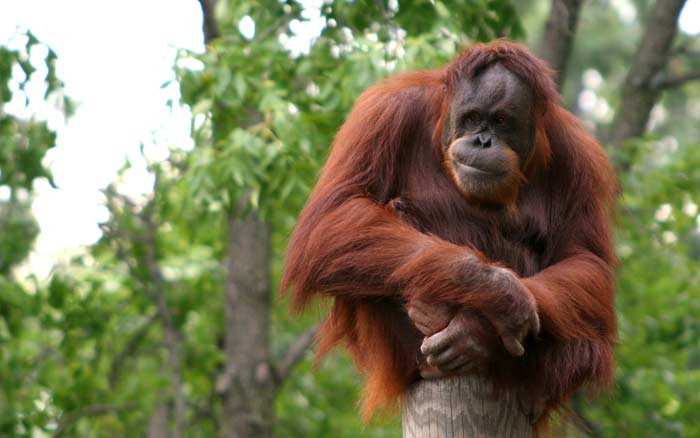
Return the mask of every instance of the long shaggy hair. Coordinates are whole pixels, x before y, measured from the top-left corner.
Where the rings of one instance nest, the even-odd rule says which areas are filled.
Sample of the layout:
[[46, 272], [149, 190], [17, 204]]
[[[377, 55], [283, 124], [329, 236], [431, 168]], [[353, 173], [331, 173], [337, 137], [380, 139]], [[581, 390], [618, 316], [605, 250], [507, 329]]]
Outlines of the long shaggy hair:
[[[498, 388], [513, 389], [545, 403], [545, 419], [585, 383], [598, 388], [609, 385], [613, 377], [613, 346], [616, 339], [616, 320], [613, 306], [615, 261], [611, 238], [611, 208], [617, 194], [617, 181], [604, 151], [573, 115], [561, 107], [550, 69], [525, 48], [512, 42], [501, 41], [470, 47], [443, 69], [399, 74], [369, 88], [360, 97], [335, 138], [330, 155], [289, 242], [282, 290], [290, 290], [294, 308], [300, 310], [316, 295], [330, 296], [334, 303], [317, 340], [319, 356], [343, 342], [366, 379], [363, 398], [363, 416], [368, 419], [376, 408], [395, 406], [410, 383], [419, 378], [416, 359], [421, 336], [408, 319], [402, 305], [412, 299], [447, 303], [478, 310], [491, 297], [488, 305], [508, 310], [508, 304], [481, 292], [490, 285], [474, 267], [473, 260], [500, 265], [515, 271], [536, 299], [542, 328], [538, 339], [528, 339], [523, 358], [497, 355], [487, 373]], [[470, 202], [451, 180], [443, 164], [442, 130], [455, 85], [461, 78], [471, 78], [498, 61], [533, 89], [536, 150], [525, 168], [524, 183], [509, 208], [484, 207]], [[486, 320], [477, 336], [484, 342], [501, 342]], [[400, 216], [389, 202], [399, 197], [406, 210]]]

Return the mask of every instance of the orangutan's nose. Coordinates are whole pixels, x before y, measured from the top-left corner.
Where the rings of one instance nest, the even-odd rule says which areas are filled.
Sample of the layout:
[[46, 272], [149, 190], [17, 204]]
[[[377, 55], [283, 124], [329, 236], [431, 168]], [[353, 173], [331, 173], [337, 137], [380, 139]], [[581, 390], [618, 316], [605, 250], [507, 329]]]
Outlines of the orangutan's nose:
[[482, 148], [489, 148], [492, 144], [492, 137], [490, 133], [479, 133], [474, 136], [472, 140], [472, 146]]

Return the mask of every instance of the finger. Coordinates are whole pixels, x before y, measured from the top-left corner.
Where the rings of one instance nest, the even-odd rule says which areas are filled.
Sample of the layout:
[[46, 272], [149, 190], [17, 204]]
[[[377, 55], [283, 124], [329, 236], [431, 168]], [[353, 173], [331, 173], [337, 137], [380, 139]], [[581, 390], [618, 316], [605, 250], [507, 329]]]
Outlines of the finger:
[[451, 361], [442, 366], [439, 367], [442, 371], [447, 372], [452, 372], [463, 367], [471, 362], [471, 357], [465, 354], [457, 356]]
[[475, 371], [479, 368], [477, 363], [469, 361], [460, 367], [457, 368], [451, 371], [452, 374], [462, 375], [465, 374], [469, 374]]
[[424, 312], [413, 304], [406, 306], [409, 317], [413, 320], [422, 320], [426, 319]]
[[449, 327], [431, 336], [424, 339], [421, 346], [421, 352], [425, 355], [434, 355], [439, 353], [450, 345], [450, 343], [453, 337]]
[[430, 322], [421, 311], [411, 305], [412, 306], [407, 306], [407, 310], [408, 316], [415, 327], [423, 334], [427, 336], [433, 335], [436, 331]]
[[426, 326], [430, 326], [431, 318], [420, 309], [414, 306], [410, 306], [408, 309], [408, 313], [409, 317], [414, 323], [419, 324]]
[[525, 351], [520, 341], [515, 337], [511, 335], [501, 336], [502, 341], [505, 348], [512, 356], [518, 357], [523, 355]]
[[431, 335], [445, 328], [449, 323], [452, 318], [452, 311], [451, 307], [445, 304], [429, 304], [423, 301], [416, 300], [407, 305], [408, 315], [414, 323], [419, 323], [428, 329], [428, 331], [423, 331], [424, 334]]
[[540, 333], [541, 325], [540, 320], [538, 315], [537, 313], [533, 313], [533, 317], [532, 317], [530, 322], [532, 334], [535, 336]]
[[427, 367], [422, 367], [420, 370], [420, 374], [423, 379], [435, 379], [440, 378], [445, 376], [445, 374], [437, 368], [435, 367], [429, 366]]
[[442, 305], [438, 305], [436, 309], [438, 317], [443, 320], [450, 319], [451, 319], [454, 314], [453, 308], [447, 305], [441, 304]]
[[525, 350], [522, 344], [522, 341], [527, 331], [521, 331], [518, 337], [514, 336], [508, 328], [496, 318], [487, 318], [490, 320], [500, 337], [505, 348], [512, 356], [518, 357], [523, 355]]
[[417, 323], [413, 322], [416, 327], [423, 335], [428, 336], [434, 334], [434, 330], [430, 327]]
[[421, 321], [412, 320], [413, 325], [425, 336], [430, 336], [436, 333], [437, 330], [433, 327], [432, 326]]
[[419, 322], [414, 322], [414, 324], [419, 330], [423, 331], [428, 328], [427, 326]]
[[430, 314], [433, 306], [421, 300], [415, 300], [410, 304], [422, 313], [426, 314]]
[[415, 301], [412, 305], [415, 309], [417, 313], [421, 315], [421, 318], [426, 318], [433, 323], [438, 322], [448, 322], [452, 315], [450, 306], [443, 304], [429, 304], [423, 301]]
[[434, 304], [430, 304], [423, 302], [419, 302], [420, 310], [427, 315], [432, 315], [433, 319], [439, 319], [441, 320], [450, 319], [452, 315], [452, 309], [449, 305], [441, 303]]
[[457, 357], [459, 353], [457, 349], [453, 347], [451, 347], [438, 354], [430, 355], [427, 358], [427, 362], [428, 364], [442, 368], [442, 366], [450, 362]]

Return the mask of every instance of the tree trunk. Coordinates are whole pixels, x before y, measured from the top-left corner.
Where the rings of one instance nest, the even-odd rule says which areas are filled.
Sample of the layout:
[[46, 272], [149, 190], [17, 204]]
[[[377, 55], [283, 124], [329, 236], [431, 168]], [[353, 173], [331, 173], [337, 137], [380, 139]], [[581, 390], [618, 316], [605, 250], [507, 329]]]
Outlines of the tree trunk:
[[149, 420], [148, 433], [148, 438], [168, 438], [169, 434], [168, 432], [169, 426], [169, 410], [166, 404], [162, 404], [156, 407]]
[[[274, 401], [277, 384], [271, 362], [269, 347], [269, 333], [271, 298], [269, 279], [270, 247], [270, 226], [259, 218], [256, 211], [245, 217], [237, 210], [228, 215], [228, 277], [226, 286], [225, 323], [225, 370], [216, 381], [216, 392], [222, 395], [223, 401], [220, 435], [227, 438], [271, 437], [274, 420]], [[199, 0], [203, 18], [204, 43], [208, 44], [221, 35], [214, 13], [217, 0]]]
[[660, 79], [668, 60], [672, 43], [678, 28], [677, 20], [686, 0], [657, 0], [648, 18], [643, 37], [623, 86], [621, 101], [616, 113], [609, 136], [610, 142], [615, 145], [620, 145], [624, 140], [642, 135], [645, 131], [651, 110], [660, 97], [661, 90], [655, 82]]
[[205, 44], [209, 44], [213, 40], [219, 37], [220, 33], [214, 12], [217, 4], [218, 0], [197, 0], [199, 1], [202, 14], [202, 32], [203, 30]]
[[583, 0], [552, 0], [551, 5], [550, 14], [546, 23], [545, 31], [540, 44], [540, 56], [555, 70], [557, 83], [561, 91], [566, 76], [566, 70], [569, 58], [572, 51], [574, 39], [578, 23], [579, 13]]
[[234, 213], [229, 220], [228, 280], [226, 293], [225, 332], [226, 380], [221, 388], [223, 399], [222, 436], [232, 438], [271, 437], [274, 417], [273, 405], [275, 390], [273, 371], [270, 364], [269, 339], [269, 311], [271, 304], [268, 267], [269, 259], [269, 226], [254, 212], [244, 218], [237, 218]]
[[490, 384], [482, 378], [475, 376], [462, 376], [447, 379], [419, 380], [407, 393], [404, 408], [402, 425], [404, 438], [504, 437], [515, 438], [528, 438], [533, 436], [533, 427], [515, 394], [506, 394], [498, 398], [493, 398]]

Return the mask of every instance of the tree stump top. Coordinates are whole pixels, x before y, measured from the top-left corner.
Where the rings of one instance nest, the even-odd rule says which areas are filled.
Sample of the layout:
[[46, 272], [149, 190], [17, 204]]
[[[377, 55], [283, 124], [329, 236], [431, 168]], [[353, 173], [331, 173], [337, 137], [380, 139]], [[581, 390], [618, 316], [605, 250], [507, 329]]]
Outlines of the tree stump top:
[[515, 394], [499, 394], [498, 398], [494, 397], [491, 384], [482, 378], [475, 376], [462, 376], [445, 379], [429, 380], [420, 380], [409, 389], [404, 405], [402, 424], [403, 438], [441, 438], [498, 437], [532, 438], [534, 429]]

